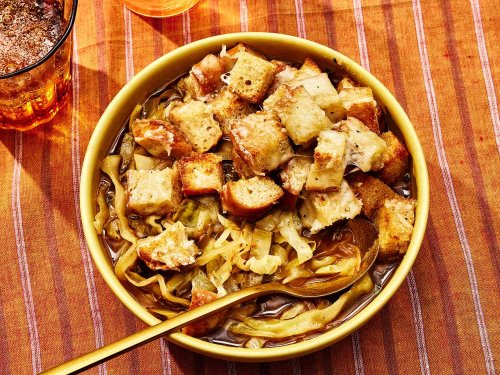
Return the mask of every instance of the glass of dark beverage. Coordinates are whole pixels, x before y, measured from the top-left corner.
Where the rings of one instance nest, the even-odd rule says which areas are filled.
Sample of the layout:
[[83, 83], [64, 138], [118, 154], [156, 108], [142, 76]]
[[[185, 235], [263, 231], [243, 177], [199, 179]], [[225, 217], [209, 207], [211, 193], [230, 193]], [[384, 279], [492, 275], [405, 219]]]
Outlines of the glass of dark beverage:
[[50, 121], [66, 103], [71, 81], [71, 61], [72, 43], [69, 37], [74, 24], [77, 7], [77, 0], [0, 0], [0, 129], [28, 130]]

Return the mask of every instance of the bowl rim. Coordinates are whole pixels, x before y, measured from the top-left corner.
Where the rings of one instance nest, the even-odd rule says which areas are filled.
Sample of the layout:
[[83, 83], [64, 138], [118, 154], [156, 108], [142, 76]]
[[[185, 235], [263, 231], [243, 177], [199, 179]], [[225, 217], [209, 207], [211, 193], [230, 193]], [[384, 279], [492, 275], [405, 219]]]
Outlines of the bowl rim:
[[99, 146], [103, 139], [107, 128], [114, 127], [113, 118], [127, 102], [129, 94], [140, 88], [142, 82], [151, 78], [153, 74], [174, 61], [195, 51], [200, 47], [213, 46], [242, 42], [258, 46], [259, 42], [290, 44], [298, 48], [313, 50], [315, 54], [332, 59], [341, 65], [358, 80], [372, 88], [375, 95], [388, 111], [402, 134], [412, 157], [417, 194], [417, 204], [414, 229], [409, 247], [406, 254], [391, 279], [378, 295], [362, 310], [349, 320], [335, 328], [309, 340], [276, 348], [237, 348], [211, 343], [179, 333], [174, 333], [167, 336], [170, 341], [196, 352], [217, 358], [249, 362], [282, 360], [297, 357], [319, 350], [340, 340], [358, 329], [375, 315], [390, 299], [408, 275], [422, 244], [427, 222], [429, 206], [429, 184], [427, 168], [422, 147], [414, 129], [406, 113], [387, 88], [370, 73], [348, 57], [326, 46], [304, 39], [289, 35], [261, 32], [224, 34], [200, 40], [175, 49], [148, 65], [120, 90], [104, 112], [96, 126], [89, 142], [82, 167], [80, 186], [80, 207], [83, 231], [90, 251], [98, 270], [111, 290], [132, 313], [148, 325], [154, 325], [160, 322], [131, 296], [115, 275], [93, 225], [95, 208], [95, 203], [92, 198], [94, 186], [94, 176], [100, 162], [98, 158]]

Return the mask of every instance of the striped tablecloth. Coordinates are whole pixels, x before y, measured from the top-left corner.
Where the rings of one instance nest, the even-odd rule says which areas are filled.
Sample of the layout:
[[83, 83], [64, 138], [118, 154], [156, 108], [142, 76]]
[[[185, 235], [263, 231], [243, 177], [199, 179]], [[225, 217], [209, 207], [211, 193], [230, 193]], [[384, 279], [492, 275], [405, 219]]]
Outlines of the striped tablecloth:
[[24, 134], [0, 130], [0, 265], [0, 374], [32, 374], [133, 333], [145, 326], [116, 300], [94, 267], [83, 238], [78, 206], [79, 171], [87, 143], [97, 120], [118, 90], [147, 64], [180, 45], [215, 34], [242, 31], [269, 31], [296, 35], [328, 45], [353, 58], [375, 74], [395, 95], [410, 116], [426, 151], [431, 183], [431, 209], [427, 234], [419, 256], [407, 280], [387, 306], [357, 333], [326, 349], [299, 359], [269, 364], [243, 364], [211, 359], [192, 353], [166, 341], [156, 341], [89, 372], [103, 374], [393, 374], [494, 374], [500, 372], [500, 157], [500, 124], [498, 106], [500, 83], [500, 2], [487, 0], [306, 0], [260, 1], [203, 0], [188, 13], [168, 19], [146, 19], [129, 12], [115, 0], [80, 0], [74, 39], [73, 89], [70, 104], [51, 124]]

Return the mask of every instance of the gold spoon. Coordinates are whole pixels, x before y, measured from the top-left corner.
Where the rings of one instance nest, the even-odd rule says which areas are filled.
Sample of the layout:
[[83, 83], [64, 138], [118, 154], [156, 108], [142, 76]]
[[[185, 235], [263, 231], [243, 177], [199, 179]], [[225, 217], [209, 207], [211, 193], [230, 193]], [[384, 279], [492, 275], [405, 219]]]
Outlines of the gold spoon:
[[[352, 231], [355, 245], [364, 253], [360, 267], [359, 272], [354, 275], [330, 279], [326, 281], [306, 283], [302, 285], [293, 287], [275, 281], [243, 289], [232, 293], [207, 304], [201, 306], [138, 332], [130, 336], [47, 370], [40, 374], [53, 375], [78, 373], [159, 338], [217, 312], [246, 301], [253, 300], [260, 296], [272, 294], [284, 294], [300, 298], [321, 297], [336, 293], [350, 286], [362, 278], [374, 263], [378, 254], [379, 248], [376, 240], [377, 236], [377, 231], [371, 222], [361, 219], [355, 219], [348, 222], [348, 228]], [[343, 298], [339, 307], [344, 305], [350, 297], [346, 293], [340, 298]]]

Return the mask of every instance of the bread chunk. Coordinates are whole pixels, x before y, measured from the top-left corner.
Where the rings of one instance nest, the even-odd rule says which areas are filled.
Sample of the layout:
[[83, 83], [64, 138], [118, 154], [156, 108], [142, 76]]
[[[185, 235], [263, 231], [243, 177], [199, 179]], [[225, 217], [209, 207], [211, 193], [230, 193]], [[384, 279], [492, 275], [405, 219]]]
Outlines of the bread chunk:
[[325, 193], [308, 191], [304, 194], [305, 200], [299, 211], [300, 218], [304, 227], [309, 228], [312, 233], [316, 233], [340, 220], [353, 218], [361, 212], [362, 202], [357, 198], [347, 182], [343, 179], [339, 191]]
[[210, 103], [211, 106], [216, 119], [220, 125], [224, 135], [229, 135], [230, 127], [231, 122], [245, 117], [252, 112], [247, 102], [229, 90], [225, 89], [222, 89], [218, 96]]
[[209, 94], [216, 90], [220, 88], [223, 84], [220, 77], [224, 72], [224, 67], [219, 58], [212, 54], [208, 54], [199, 62], [192, 67], [190, 74], [193, 78], [195, 78], [198, 84], [201, 96]]
[[225, 211], [238, 216], [250, 217], [254, 217], [264, 213], [272, 207], [284, 194], [283, 190], [268, 177], [259, 177], [257, 176], [247, 180], [231, 181], [224, 185], [221, 195], [222, 206]]
[[308, 58], [306, 58], [303, 64], [297, 73], [296, 78], [298, 80], [304, 79], [310, 77], [317, 76], [317, 75], [322, 73], [321, 69], [319, 67], [312, 59]]
[[252, 103], [257, 103], [261, 102], [270, 86], [276, 73], [276, 67], [271, 63], [261, 58], [245, 52], [239, 52], [237, 61], [230, 73], [230, 78], [228, 86], [230, 90], [234, 92], [242, 98]]
[[374, 100], [372, 90], [367, 87], [347, 87], [339, 92], [339, 96], [347, 115], [358, 119], [366, 125], [369, 129], [377, 134], [380, 134], [379, 121], [381, 111], [376, 101]]
[[378, 240], [380, 248], [379, 257], [387, 258], [406, 253], [412, 235], [415, 218], [415, 208], [416, 202], [412, 199], [406, 199], [399, 196], [397, 198], [389, 199], [385, 199], [382, 206], [377, 211], [374, 222], [379, 231]]
[[379, 172], [380, 177], [386, 184], [392, 185], [403, 178], [404, 175], [409, 168], [409, 153], [405, 145], [390, 131], [381, 134], [381, 138], [387, 143], [387, 148], [383, 158], [384, 167]]
[[306, 184], [306, 189], [309, 190], [325, 192], [326, 191], [337, 190], [340, 186], [343, 179], [344, 171], [347, 164], [345, 156], [346, 152], [347, 134], [331, 130], [327, 130], [320, 133], [318, 137], [318, 144], [314, 151], [314, 162], [309, 173]]
[[282, 126], [277, 116], [270, 112], [257, 112], [233, 123], [230, 135], [234, 148], [249, 167], [255, 175], [265, 175], [266, 173], [274, 170], [284, 163], [291, 159], [293, 152], [286, 131]]
[[282, 85], [276, 91], [264, 101], [264, 109], [276, 113], [285, 127], [289, 136], [295, 144], [304, 144], [317, 137], [320, 132], [324, 130], [331, 129], [333, 126], [332, 122], [328, 119], [325, 113], [313, 99], [303, 86], [292, 89], [286, 85]]
[[337, 91], [340, 92], [345, 89], [348, 88], [353, 88], [357, 86], [357, 85], [354, 81], [347, 77], [345, 77], [338, 83], [337, 87]]
[[247, 179], [251, 178], [255, 176], [255, 174], [252, 170], [240, 156], [234, 148], [233, 147], [232, 153], [232, 157], [233, 165], [234, 169], [240, 178]]
[[362, 211], [365, 216], [372, 219], [377, 209], [383, 205], [384, 200], [397, 198], [399, 195], [383, 182], [379, 179], [363, 173], [356, 173], [348, 176], [348, 180], [351, 187], [363, 203], [363, 207]]
[[220, 156], [210, 153], [198, 155], [181, 159], [178, 164], [180, 177], [182, 184], [182, 192], [187, 196], [210, 194], [220, 192], [224, 181], [222, 166], [222, 159]]
[[322, 73], [320, 74], [302, 79], [295, 79], [289, 84], [292, 88], [300, 86], [303, 86], [313, 99], [325, 112], [327, 116], [332, 122], [336, 122], [344, 118], [345, 112], [342, 102], [337, 92], [326, 73]]
[[346, 156], [348, 164], [355, 165], [365, 172], [380, 170], [384, 165], [383, 161], [385, 152], [387, 147], [385, 141], [376, 134], [368, 129], [361, 121], [353, 117], [346, 118], [348, 119], [335, 124], [335, 127], [347, 134], [347, 145]]
[[177, 210], [181, 202], [181, 189], [177, 169], [166, 168], [162, 170], [128, 170], [126, 175], [127, 179], [126, 194], [127, 192], [127, 206], [128, 210], [144, 216], [154, 214], [163, 215]]
[[222, 136], [222, 132], [208, 105], [199, 101], [190, 101], [172, 108], [170, 115], [170, 120], [175, 124], [191, 143], [195, 151], [202, 153], [207, 151], [217, 144]]
[[291, 194], [296, 196], [300, 194], [307, 180], [311, 166], [313, 162], [311, 156], [306, 156], [298, 155], [290, 160], [280, 174], [280, 177], [283, 183], [282, 187]]
[[243, 43], [239, 43], [227, 51], [227, 55], [232, 56], [239, 56], [240, 53], [243, 52], [250, 54], [256, 57], [258, 57], [264, 60], [267, 60], [267, 57], [261, 53], [251, 48], [247, 45]]
[[132, 125], [132, 131], [135, 141], [142, 146], [152, 155], [156, 157], [168, 157], [179, 158], [191, 155], [193, 152], [193, 148], [186, 138], [183, 133], [170, 123], [166, 121], [144, 119], [136, 120]]
[[156, 236], [152, 236], [137, 240], [136, 250], [139, 257], [145, 262], [147, 266], [153, 270], [174, 270], [178, 271], [180, 267], [189, 265], [195, 263], [195, 256], [200, 252], [194, 241], [188, 239], [186, 234], [184, 225], [178, 221]]

